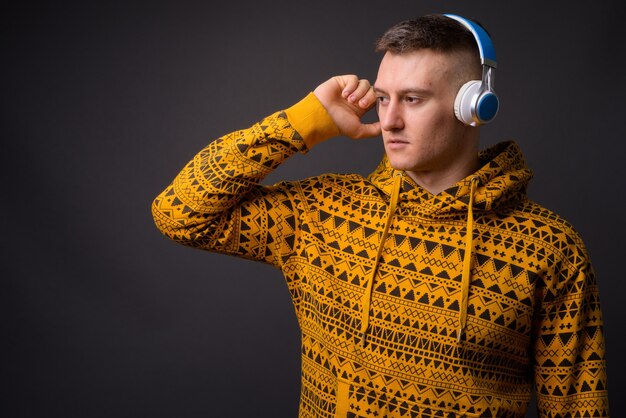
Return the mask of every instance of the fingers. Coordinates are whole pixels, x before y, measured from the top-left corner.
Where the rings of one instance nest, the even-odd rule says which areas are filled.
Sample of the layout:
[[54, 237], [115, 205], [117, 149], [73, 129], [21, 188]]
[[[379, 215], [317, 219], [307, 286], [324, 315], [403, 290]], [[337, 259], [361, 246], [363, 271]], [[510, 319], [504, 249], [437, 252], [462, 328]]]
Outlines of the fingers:
[[376, 103], [376, 97], [369, 82], [354, 75], [341, 75], [332, 78], [321, 84], [315, 89], [314, 93], [335, 123], [341, 134], [351, 138], [365, 138], [380, 135], [380, 127], [379, 123], [364, 124], [361, 119]]
[[373, 89], [368, 80], [364, 79], [358, 79], [358, 77], [354, 75], [346, 75], [344, 76], [339, 76], [340, 84], [343, 84], [342, 95], [347, 101], [364, 109], [368, 109], [375, 103], [376, 97], [373, 91]]

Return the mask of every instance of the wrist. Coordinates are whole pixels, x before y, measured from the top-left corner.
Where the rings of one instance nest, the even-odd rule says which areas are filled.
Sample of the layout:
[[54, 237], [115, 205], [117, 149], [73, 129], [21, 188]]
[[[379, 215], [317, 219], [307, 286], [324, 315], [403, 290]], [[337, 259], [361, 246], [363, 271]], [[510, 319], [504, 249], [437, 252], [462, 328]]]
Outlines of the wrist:
[[311, 92], [299, 102], [285, 110], [288, 119], [294, 129], [298, 132], [309, 149], [315, 145], [341, 133], [338, 128], [318, 98]]

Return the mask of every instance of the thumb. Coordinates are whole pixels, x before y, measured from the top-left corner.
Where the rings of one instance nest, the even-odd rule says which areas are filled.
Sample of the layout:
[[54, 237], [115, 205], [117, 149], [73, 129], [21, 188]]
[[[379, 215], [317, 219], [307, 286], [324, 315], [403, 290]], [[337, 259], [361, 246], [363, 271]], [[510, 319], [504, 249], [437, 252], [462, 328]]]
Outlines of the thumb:
[[361, 139], [368, 138], [380, 135], [381, 132], [380, 123], [379, 121], [373, 123], [361, 124], [355, 135], [353, 135], [353, 139]]

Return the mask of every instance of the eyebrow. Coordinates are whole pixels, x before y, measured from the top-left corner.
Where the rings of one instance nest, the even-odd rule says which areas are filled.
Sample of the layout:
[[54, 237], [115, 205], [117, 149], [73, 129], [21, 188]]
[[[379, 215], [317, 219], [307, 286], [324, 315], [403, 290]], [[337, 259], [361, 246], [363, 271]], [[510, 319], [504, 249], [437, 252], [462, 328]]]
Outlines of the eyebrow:
[[[411, 87], [413, 88], [407, 88], [397, 91], [398, 95], [403, 96], [412, 93], [417, 94], [421, 96], [429, 96], [433, 94], [434, 93], [430, 90], [416, 87]], [[372, 86], [375, 93], [381, 93], [386, 94], [388, 93], [384, 90], [376, 86]]]

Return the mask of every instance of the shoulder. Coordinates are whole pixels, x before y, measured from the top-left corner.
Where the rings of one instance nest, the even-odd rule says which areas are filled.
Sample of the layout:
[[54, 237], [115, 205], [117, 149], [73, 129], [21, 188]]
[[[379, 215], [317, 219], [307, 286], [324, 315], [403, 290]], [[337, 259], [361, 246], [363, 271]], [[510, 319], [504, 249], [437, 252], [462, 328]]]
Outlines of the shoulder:
[[324, 174], [317, 176], [309, 177], [298, 181], [280, 182], [265, 189], [271, 193], [284, 193], [295, 197], [296, 195], [310, 210], [312, 209], [335, 204], [336, 207], [350, 205], [357, 201], [370, 200], [381, 200], [380, 192], [368, 179], [359, 174]]
[[512, 213], [519, 228], [519, 232], [527, 236], [529, 240], [537, 243], [551, 264], [564, 263], [573, 268], [584, 268], [589, 262], [589, 258], [585, 244], [580, 234], [571, 223], [555, 212], [531, 200], [527, 199]]

